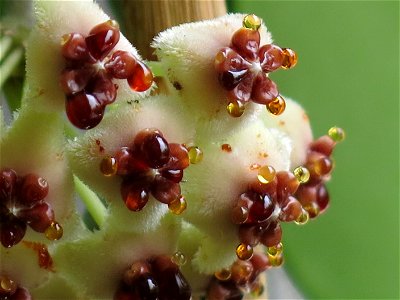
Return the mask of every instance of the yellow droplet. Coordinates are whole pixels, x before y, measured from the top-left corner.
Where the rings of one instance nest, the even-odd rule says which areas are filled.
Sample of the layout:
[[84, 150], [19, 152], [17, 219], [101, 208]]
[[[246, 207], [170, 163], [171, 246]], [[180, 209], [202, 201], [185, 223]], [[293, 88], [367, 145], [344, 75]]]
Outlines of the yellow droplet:
[[250, 260], [253, 255], [253, 250], [252, 246], [251, 246], [247, 244], [241, 243], [241, 245], [240, 243], [236, 249], [236, 253], [238, 258], [242, 260]]
[[333, 127], [329, 129], [328, 134], [331, 139], [336, 142], [340, 142], [344, 140], [345, 138], [345, 131], [341, 128], [337, 127]]
[[108, 177], [113, 176], [117, 173], [118, 167], [117, 159], [111, 156], [107, 156], [103, 158], [100, 164], [100, 170], [104, 176]]
[[289, 48], [282, 48], [284, 57], [282, 65], [283, 70], [284, 69], [290, 69], [294, 67], [297, 63], [298, 59], [297, 53], [293, 50]]
[[195, 146], [191, 147], [189, 147], [188, 150], [189, 159], [191, 164], [196, 164], [202, 161], [203, 157], [203, 153], [201, 149]]
[[283, 251], [283, 245], [282, 243], [278, 243], [277, 245], [269, 247], [267, 247], [267, 254], [271, 256], [275, 256], [281, 254]]
[[308, 169], [302, 166], [298, 166], [300, 167], [295, 168], [293, 172], [293, 173], [298, 181], [301, 183], [307, 183], [310, 177], [310, 173]]
[[48, 228], [44, 232], [47, 239], [50, 240], [54, 241], [55, 240], [59, 240], [63, 235], [63, 229], [61, 225], [57, 222], [52, 222]]
[[[14, 294], [18, 287], [17, 283], [13, 280], [9, 278], [6, 276], [0, 276], [0, 295], [4, 294], [8, 294], [10, 295]], [[7, 296], [6, 299], [8, 299]]]
[[267, 166], [267, 165], [262, 167], [258, 170], [258, 174], [257, 177], [260, 183], [261, 182], [262, 184], [266, 184], [274, 180], [276, 176], [276, 172], [274, 168], [271, 166]]
[[243, 20], [243, 27], [246, 28], [254, 30], [258, 30], [261, 27], [262, 21], [259, 17], [253, 14], [248, 14], [250, 15], [246, 15]]
[[268, 103], [266, 105], [267, 110], [272, 114], [277, 116], [278, 115], [282, 114], [285, 111], [286, 105], [284, 98], [280, 95], [278, 95], [278, 96], [275, 100], [271, 101]]
[[214, 275], [218, 280], [225, 281], [229, 280], [231, 277], [231, 273], [229, 269], [223, 268], [225, 269], [222, 269], [214, 273]]
[[276, 267], [281, 266], [283, 263], [283, 254], [281, 253], [279, 254], [274, 256], [270, 255], [268, 255], [269, 262], [271, 266]]
[[302, 213], [296, 221], [295, 219], [295, 223], [298, 225], [303, 225], [307, 223], [309, 219], [309, 215], [307, 211], [303, 209]]
[[245, 106], [242, 102], [237, 100], [234, 100], [230, 102], [229, 103], [227, 106], [227, 110], [230, 116], [237, 118], [238, 117], [242, 116], [245, 110]]
[[183, 211], [185, 211], [187, 207], [187, 203], [184, 196], [182, 194], [181, 196], [172, 201], [168, 204], [168, 207], [171, 212], [176, 215], [180, 215]]
[[70, 39], [72, 35], [70, 33], [68, 34], [64, 34], [61, 38], [61, 43], [60, 41], [61, 46], [64, 46]]
[[215, 62], [214, 60], [215, 65], [219, 65], [225, 61], [226, 59], [226, 57], [224, 53], [225, 52], [219, 51], [215, 57]]
[[179, 266], [182, 266], [186, 264], [187, 260], [186, 256], [181, 252], [179, 250], [172, 255], [171, 260], [172, 262]]

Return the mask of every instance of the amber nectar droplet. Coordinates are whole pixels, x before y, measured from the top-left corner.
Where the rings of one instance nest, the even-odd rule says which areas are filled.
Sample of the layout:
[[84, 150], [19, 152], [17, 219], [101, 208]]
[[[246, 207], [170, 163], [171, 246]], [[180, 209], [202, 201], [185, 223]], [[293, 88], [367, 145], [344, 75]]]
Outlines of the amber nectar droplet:
[[61, 38], [61, 43], [60, 41], [61, 46], [63, 46], [70, 40], [71, 36], [71, 34], [64, 34]]
[[109, 156], [103, 158], [100, 164], [100, 170], [104, 176], [108, 177], [112, 176], [116, 174], [118, 169], [118, 166], [116, 158]]
[[261, 296], [264, 292], [264, 286], [260, 280], [259, 280], [254, 283], [253, 284], [251, 288], [251, 294], [252, 296], [257, 298]]
[[181, 252], [179, 250], [172, 255], [171, 260], [172, 262], [179, 266], [182, 266], [186, 264], [187, 260], [186, 256]]
[[337, 127], [333, 127], [329, 129], [328, 134], [331, 139], [336, 142], [340, 142], [344, 140], [345, 138], [345, 131], [341, 128]]
[[63, 235], [63, 229], [61, 225], [57, 222], [52, 222], [49, 227], [45, 230], [45, 235], [48, 240], [59, 240]]
[[229, 280], [231, 277], [231, 273], [229, 269], [223, 268], [225, 269], [222, 269], [214, 273], [214, 275], [218, 280], [225, 281]]
[[257, 30], [261, 27], [262, 21], [259, 17], [253, 14], [248, 14], [250, 15], [246, 15], [243, 20], [243, 27], [248, 29]]
[[245, 108], [244, 104], [242, 102], [238, 101], [231, 101], [227, 106], [227, 110], [230, 116], [237, 118], [243, 115]]
[[276, 256], [282, 253], [283, 251], [283, 247], [282, 243], [278, 243], [277, 245], [271, 247], [267, 247], [267, 254], [271, 256]]
[[241, 243], [241, 245], [240, 243], [236, 249], [236, 253], [238, 258], [242, 260], [250, 260], [253, 255], [253, 250], [252, 246], [251, 246], [247, 244]]
[[298, 225], [303, 225], [307, 223], [309, 219], [309, 215], [307, 211], [305, 210], [303, 210], [302, 213], [296, 221], [295, 219], [295, 223]]
[[272, 114], [277, 116], [278, 115], [282, 114], [285, 111], [286, 105], [285, 101], [281, 95], [279, 95], [276, 99], [266, 104], [266, 107], [268, 111]]
[[187, 203], [184, 196], [182, 194], [181, 196], [172, 201], [168, 204], [168, 207], [171, 212], [176, 215], [180, 215], [183, 211], [185, 211], [187, 207]]
[[280, 254], [279, 254], [275, 256], [268, 255], [269, 262], [271, 266], [276, 267], [278, 267], [282, 265], [283, 263], [283, 257], [282, 253]]
[[283, 58], [282, 68], [285, 69], [290, 69], [294, 67], [297, 63], [298, 59], [298, 57], [295, 51], [289, 48], [283, 48], [284, 60]]
[[195, 146], [191, 147], [189, 147], [188, 150], [189, 159], [191, 164], [196, 164], [202, 161], [203, 157], [203, 153], [201, 149]]
[[308, 182], [308, 181], [310, 177], [310, 173], [308, 169], [302, 166], [298, 166], [300, 167], [295, 168], [293, 172], [296, 178], [299, 182], [304, 184], [304, 183]]
[[[0, 295], [4, 293], [5, 294], [14, 294], [14, 293], [17, 289], [17, 283], [11, 279], [5, 276], [0, 276]], [[4, 299], [8, 299], [7, 297]]]
[[276, 173], [275, 169], [271, 166], [263, 166], [258, 170], [258, 174], [257, 177], [260, 183], [261, 182], [262, 184], [266, 184], [274, 180], [276, 175]]

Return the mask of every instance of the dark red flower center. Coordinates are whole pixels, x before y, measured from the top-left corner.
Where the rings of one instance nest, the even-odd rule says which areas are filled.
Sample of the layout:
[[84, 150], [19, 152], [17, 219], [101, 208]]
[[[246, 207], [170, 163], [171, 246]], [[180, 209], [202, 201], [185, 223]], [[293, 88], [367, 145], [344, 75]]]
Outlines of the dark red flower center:
[[26, 233], [27, 225], [37, 232], [44, 233], [49, 240], [56, 240], [62, 237], [62, 227], [55, 221], [54, 212], [50, 204], [44, 200], [48, 193], [49, 189], [48, 183], [44, 178], [32, 173], [26, 175], [22, 177], [18, 177], [16, 172], [12, 169], [7, 168], [0, 171], [0, 230], [1, 244], [5, 247], [9, 248], [20, 242]]
[[241, 106], [250, 101], [265, 105], [270, 113], [277, 115], [281, 114], [285, 108], [285, 103], [283, 99], [280, 95], [276, 85], [268, 76], [268, 74], [280, 68], [287, 69], [294, 67], [297, 61], [297, 55], [293, 50], [286, 48], [281, 48], [273, 44], [268, 44], [260, 47], [260, 34], [258, 30], [259, 26], [253, 26], [247, 22], [243, 22], [244, 26], [234, 33], [231, 40], [231, 45], [220, 50], [215, 57], [215, 66], [220, 84], [227, 90], [227, 95], [229, 102], [227, 109], [231, 116], [238, 117], [242, 114], [244, 110]]
[[114, 296], [114, 300], [133, 299], [143, 299], [154, 300], [158, 299], [163, 300], [187, 300], [191, 299], [191, 289], [187, 281], [180, 271], [179, 266], [172, 261], [170, 256], [161, 255], [150, 259], [136, 262], [127, 270], [125, 272], [117, 290]]
[[[329, 196], [325, 184], [329, 177], [332, 170], [332, 161], [330, 156], [336, 143], [330, 136], [323, 136], [310, 144], [305, 166], [296, 168], [293, 172], [281, 171], [276, 173], [272, 167], [258, 167], [258, 178], [249, 184], [248, 190], [240, 195], [232, 211], [231, 218], [233, 222], [238, 225], [238, 232], [240, 244], [236, 250], [238, 257], [243, 260], [248, 260], [252, 256], [253, 248], [260, 243], [267, 247], [274, 249], [280, 244], [282, 233], [280, 222], [295, 222], [299, 224], [305, 224], [309, 218], [315, 218], [327, 208], [329, 201]], [[279, 263], [275, 260], [275, 264]]]
[[122, 197], [127, 207], [133, 211], [140, 211], [147, 203], [151, 195], [159, 201], [168, 205], [170, 209], [173, 213], [180, 214], [186, 207], [186, 202], [181, 193], [180, 183], [183, 177], [183, 170], [189, 166], [189, 154], [187, 149], [183, 145], [174, 143], [168, 143], [161, 132], [156, 129], [144, 129], [137, 134], [130, 146], [122, 147], [112, 156], [105, 157], [102, 162], [100, 168], [102, 172], [105, 176], [118, 175], [122, 177], [121, 192]]
[[103, 118], [105, 107], [115, 101], [117, 94], [118, 86], [113, 83], [113, 79], [126, 79], [131, 88], [135, 91], [140, 92], [146, 91], [152, 85], [153, 79], [152, 71], [143, 63], [137, 60], [133, 54], [125, 51], [115, 51], [111, 54], [119, 40], [120, 36], [119, 26], [115, 21], [110, 20], [94, 27], [85, 38], [81, 33], [71, 33], [64, 36], [62, 41], [61, 52], [66, 61], [66, 67], [62, 72], [60, 78], [60, 84], [62, 89], [66, 96], [66, 112], [68, 117], [72, 124], [81, 129], [89, 129], [95, 127]]

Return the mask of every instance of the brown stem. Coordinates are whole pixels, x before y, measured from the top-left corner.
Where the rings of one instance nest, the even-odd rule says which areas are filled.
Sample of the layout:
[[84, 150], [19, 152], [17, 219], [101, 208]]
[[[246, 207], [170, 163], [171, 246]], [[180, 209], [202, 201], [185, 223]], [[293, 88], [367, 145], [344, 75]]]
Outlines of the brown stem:
[[128, 38], [138, 50], [145, 59], [154, 60], [153, 50], [149, 47], [154, 36], [160, 32], [168, 28], [179, 24], [201, 20], [214, 18], [226, 14], [227, 10], [226, 5], [224, 0], [124, 0], [123, 10], [126, 32]]

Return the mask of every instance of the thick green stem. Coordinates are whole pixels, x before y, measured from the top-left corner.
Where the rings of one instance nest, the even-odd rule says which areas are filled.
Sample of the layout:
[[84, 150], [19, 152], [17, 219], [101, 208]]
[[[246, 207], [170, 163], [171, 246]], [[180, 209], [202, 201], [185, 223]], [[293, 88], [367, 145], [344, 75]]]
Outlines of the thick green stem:
[[4, 83], [9, 77], [12, 72], [18, 65], [23, 57], [24, 52], [22, 48], [17, 48], [8, 55], [4, 60], [0, 66], [0, 88], [2, 87]]
[[98, 196], [76, 176], [74, 176], [74, 180], [75, 188], [80, 197], [84, 203], [89, 213], [98, 226], [101, 228], [104, 223], [107, 214], [107, 210], [106, 208]]

